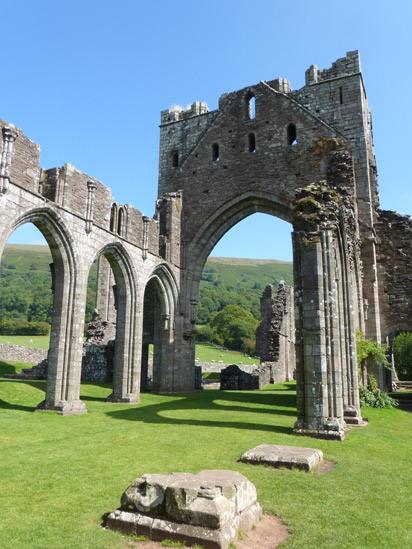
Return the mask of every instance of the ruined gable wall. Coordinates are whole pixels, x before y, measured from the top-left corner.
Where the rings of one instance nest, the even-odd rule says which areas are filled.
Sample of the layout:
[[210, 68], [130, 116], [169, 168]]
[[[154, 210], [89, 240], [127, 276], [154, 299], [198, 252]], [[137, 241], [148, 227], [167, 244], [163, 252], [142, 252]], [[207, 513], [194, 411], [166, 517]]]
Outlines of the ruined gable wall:
[[[296, 102], [266, 84], [262, 84], [224, 95], [220, 98], [218, 111], [188, 155], [180, 157], [180, 164], [166, 181], [161, 177], [161, 189], [170, 192], [183, 190], [183, 240], [191, 240], [203, 224], [226, 202], [237, 199], [241, 195], [247, 193], [259, 195], [266, 193], [272, 196], [283, 209], [282, 216], [290, 221], [290, 207], [296, 190], [318, 179], [323, 169], [321, 159], [312, 153], [318, 139], [336, 137], [335, 131], [311, 115]], [[161, 127], [161, 148], [164, 141], [164, 135], [173, 129], [176, 136], [185, 134], [180, 150], [184, 151], [183, 143], [189, 139], [188, 133], [206, 118], [204, 114], [191, 118], [191, 127], [187, 119], [164, 123]], [[250, 92], [254, 94], [256, 102], [256, 118], [248, 119], [245, 112], [245, 96]], [[291, 122], [297, 126], [298, 144], [291, 147], [287, 142], [287, 127]], [[255, 135], [256, 149], [250, 153], [248, 146], [248, 137], [251, 132]], [[212, 153], [214, 143], [219, 146], [219, 159], [214, 162]], [[161, 157], [172, 165], [172, 157], [161, 151]], [[177, 137], [174, 148], [179, 148], [179, 141]]]

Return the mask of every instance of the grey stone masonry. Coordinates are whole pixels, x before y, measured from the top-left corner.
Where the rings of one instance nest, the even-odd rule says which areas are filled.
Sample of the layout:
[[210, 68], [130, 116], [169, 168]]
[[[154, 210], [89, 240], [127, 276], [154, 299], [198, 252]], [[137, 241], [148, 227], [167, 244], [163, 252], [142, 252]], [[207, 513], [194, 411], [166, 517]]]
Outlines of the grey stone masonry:
[[[149, 345], [153, 346], [152, 390], [161, 393], [191, 392], [195, 387], [195, 328], [200, 279], [207, 258], [220, 238], [238, 222], [256, 212], [271, 214], [289, 222], [293, 229], [296, 379], [298, 412], [295, 433], [342, 440], [348, 423], [361, 425], [355, 336], [356, 328], [378, 341], [390, 331], [411, 329], [409, 222], [379, 211], [376, 163], [373, 146], [372, 121], [357, 51], [351, 51], [324, 70], [311, 65], [303, 88], [293, 91], [289, 80], [275, 77], [220, 96], [217, 109], [210, 111], [205, 103], [196, 100], [189, 109], [175, 108], [161, 112], [158, 199], [153, 217], [145, 216], [130, 204], [119, 204], [105, 185], [69, 164], [45, 170], [39, 166], [40, 149], [22, 131], [0, 119], [0, 255], [11, 232], [25, 223], [33, 222], [46, 238], [53, 256], [54, 292], [46, 396], [39, 409], [55, 411], [64, 415], [87, 411], [80, 397], [85, 306], [89, 271], [95, 260], [99, 261], [97, 304], [99, 315], [115, 329], [112, 402], [130, 403], [139, 401], [140, 387], [149, 386]], [[273, 242], [277, 235], [264, 235]]]
[[253, 484], [240, 473], [224, 470], [207, 470], [197, 474], [183, 473], [176, 473], [168, 475], [154, 474], [147, 474], [135, 480], [122, 495], [120, 508], [109, 515], [105, 522], [108, 527], [130, 534], [147, 536], [153, 540], [159, 541], [169, 539], [191, 544], [200, 544], [203, 548], [218, 549], [227, 549], [237, 537], [239, 531], [246, 532], [258, 523], [261, 517], [261, 508], [257, 501], [256, 490]]
[[220, 373], [220, 390], [253, 390], [262, 389], [263, 387], [271, 382], [271, 366], [263, 365], [252, 368], [247, 366], [236, 365], [234, 364], [222, 369]]
[[262, 444], [252, 449], [247, 451], [240, 456], [240, 461], [248, 463], [266, 465], [271, 466], [276, 468], [283, 467], [290, 469], [299, 469], [308, 472], [318, 467], [323, 461], [323, 452], [318, 449], [297, 447], [293, 446], [282, 446]]
[[289, 287], [283, 282], [279, 282], [276, 294], [272, 285], [267, 285], [262, 294], [260, 302], [261, 306], [261, 322], [256, 331], [256, 351], [260, 358], [260, 362], [271, 367], [271, 382], [289, 381], [293, 379], [295, 368], [295, 332], [294, 309], [293, 289]]
[[30, 348], [17, 345], [9, 344], [0, 344], [0, 361], [7, 361], [24, 362], [28, 363], [35, 364], [43, 360], [47, 357], [47, 350]]

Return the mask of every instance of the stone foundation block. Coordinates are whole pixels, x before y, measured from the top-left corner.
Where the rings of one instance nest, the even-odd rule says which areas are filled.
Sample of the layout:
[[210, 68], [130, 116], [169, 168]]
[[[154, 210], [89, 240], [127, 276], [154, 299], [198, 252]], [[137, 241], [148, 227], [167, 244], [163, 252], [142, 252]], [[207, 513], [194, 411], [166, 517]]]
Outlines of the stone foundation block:
[[256, 499], [256, 488], [242, 475], [234, 471], [210, 470], [198, 474], [178, 473], [169, 475], [147, 474], [135, 480], [122, 495], [120, 509], [109, 514], [105, 522], [106, 526], [129, 534], [144, 535], [155, 541], [170, 539], [192, 544], [199, 543], [203, 548], [220, 549], [227, 549], [232, 541], [236, 539], [240, 529], [246, 532], [259, 522], [261, 515], [261, 508]]
[[310, 471], [317, 467], [323, 460], [323, 452], [318, 449], [288, 446], [264, 445], [260, 445], [247, 451], [240, 457], [240, 461], [248, 463], [268, 465], [276, 468], [283, 467], [291, 469], [298, 469], [306, 471]]

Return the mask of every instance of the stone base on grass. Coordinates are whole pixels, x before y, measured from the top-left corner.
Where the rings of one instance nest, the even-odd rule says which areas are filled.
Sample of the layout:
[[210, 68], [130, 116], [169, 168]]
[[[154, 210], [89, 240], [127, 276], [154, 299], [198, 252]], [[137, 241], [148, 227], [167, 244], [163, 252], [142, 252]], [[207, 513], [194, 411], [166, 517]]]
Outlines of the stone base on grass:
[[244, 476], [236, 472], [221, 470], [208, 470], [197, 474], [177, 473], [168, 475], [148, 474], [137, 479], [124, 493], [121, 499], [121, 507], [108, 515], [104, 525], [131, 535], [144, 535], [155, 541], [169, 539], [183, 542], [187, 544], [198, 544], [207, 549], [226, 549], [237, 539], [239, 531], [246, 532], [259, 522], [261, 515], [261, 508], [256, 498], [256, 488]]
[[306, 471], [310, 471], [318, 467], [323, 461], [323, 452], [318, 449], [289, 446], [285, 446], [267, 445], [263, 444], [245, 452], [240, 458], [240, 461], [248, 463], [268, 465], [276, 468], [283, 467], [291, 469], [298, 469]]

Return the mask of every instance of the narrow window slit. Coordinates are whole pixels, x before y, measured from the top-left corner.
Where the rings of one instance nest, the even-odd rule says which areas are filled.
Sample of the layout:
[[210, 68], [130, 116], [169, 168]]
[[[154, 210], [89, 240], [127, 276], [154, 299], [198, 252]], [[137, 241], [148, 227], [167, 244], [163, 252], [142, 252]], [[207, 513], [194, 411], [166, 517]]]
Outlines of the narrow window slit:
[[248, 150], [250, 153], [254, 153], [256, 150], [256, 138], [254, 133], [250, 133], [248, 136]]
[[255, 119], [256, 115], [256, 103], [255, 96], [250, 91], [245, 97], [246, 117], [249, 119]]
[[219, 145], [216, 143], [215, 142], [212, 146], [212, 159], [214, 162], [218, 161], [220, 157], [219, 154]]
[[175, 168], [179, 166], [179, 153], [176, 151], [175, 150], [172, 154], [172, 168], [173, 166]]
[[287, 141], [288, 145], [292, 146], [293, 145], [297, 145], [298, 141], [297, 138], [297, 132], [295, 124], [292, 123], [288, 125], [287, 130]]

